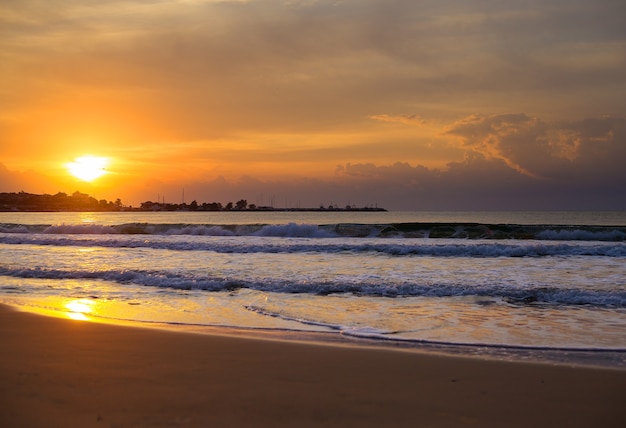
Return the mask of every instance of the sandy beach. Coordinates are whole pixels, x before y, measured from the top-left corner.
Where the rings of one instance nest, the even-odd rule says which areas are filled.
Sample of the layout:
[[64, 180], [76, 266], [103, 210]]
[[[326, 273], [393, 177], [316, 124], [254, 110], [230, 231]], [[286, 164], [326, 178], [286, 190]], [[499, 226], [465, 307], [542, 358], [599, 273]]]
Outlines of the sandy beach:
[[5, 427], [300, 427], [319, 426], [342, 427], [504, 427], [622, 427], [626, 422], [626, 371], [485, 360], [390, 350], [288, 342], [177, 332], [103, 324], [50, 317], [21, 312], [0, 304], [0, 426]]

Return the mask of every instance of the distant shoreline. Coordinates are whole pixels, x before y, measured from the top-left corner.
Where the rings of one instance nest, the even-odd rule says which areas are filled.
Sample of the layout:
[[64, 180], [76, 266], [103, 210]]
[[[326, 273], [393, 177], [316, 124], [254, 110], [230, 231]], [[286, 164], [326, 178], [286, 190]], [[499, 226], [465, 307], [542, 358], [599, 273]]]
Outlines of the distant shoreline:
[[388, 212], [388, 210], [383, 208], [369, 208], [365, 207], [359, 208], [270, 208], [222, 209], [215, 210], [205, 209], [148, 209], [128, 207], [114, 210], [99, 210], [67, 209], [55, 210], [57, 209], [8, 209], [5, 207], [0, 207], [0, 212], [39, 212], [43, 213], [58, 212]]
[[77, 191], [70, 195], [60, 192], [54, 195], [45, 194], [41, 195], [23, 192], [15, 193], [0, 193], [0, 212], [121, 212], [125, 211], [140, 212], [186, 211], [229, 212], [235, 211], [254, 212], [268, 212], [272, 211], [281, 212], [384, 212], [388, 210], [375, 206], [359, 207], [348, 204], [344, 208], [331, 204], [326, 207], [322, 206], [315, 208], [277, 208], [270, 206], [258, 206], [254, 204], [248, 204], [247, 200], [241, 199], [235, 203], [230, 202], [223, 206], [220, 202], [202, 203], [200, 204], [195, 200], [188, 204], [184, 202], [180, 204], [148, 201], [142, 202], [139, 207], [125, 206], [119, 198], [114, 202], [105, 200], [99, 200], [86, 194]]
[[334, 207], [306, 208], [277, 208], [273, 207], [239, 208], [226, 209], [228, 208], [214, 209], [205, 209], [198, 207], [197, 209], [183, 208], [172, 209], [164, 207], [160, 209], [155, 209], [135, 208], [123, 209], [120, 211], [149, 212], [180, 211], [188, 212], [199, 211], [212, 212], [210, 211], [225, 212], [387, 212], [388, 210], [384, 208], [374, 207], [344, 207], [346, 208]]

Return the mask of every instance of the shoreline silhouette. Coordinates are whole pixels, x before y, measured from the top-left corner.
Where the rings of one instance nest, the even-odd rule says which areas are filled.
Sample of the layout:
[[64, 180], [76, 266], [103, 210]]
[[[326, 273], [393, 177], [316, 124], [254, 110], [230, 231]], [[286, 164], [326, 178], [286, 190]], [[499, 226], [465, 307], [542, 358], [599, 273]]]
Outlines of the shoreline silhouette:
[[25, 192], [0, 193], [0, 212], [32, 212], [99, 211], [103, 212], [132, 211], [148, 212], [157, 211], [266, 211], [289, 212], [308, 212], [329, 211], [338, 212], [347, 211], [351, 212], [362, 211], [383, 212], [388, 210], [375, 206], [358, 207], [348, 204], [342, 207], [332, 204], [315, 208], [294, 208], [266, 206], [258, 206], [254, 204], [248, 204], [246, 200], [242, 199], [234, 203], [230, 202], [224, 205], [219, 202], [199, 203], [195, 200], [188, 204], [184, 202], [180, 204], [148, 201], [142, 202], [139, 207], [134, 207], [123, 204], [119, 198], [114, 201], [100, 200], [86, 194], [77, 191], [70, 195], [60, 192], [54, 195], [44, 194], [33, 194]]

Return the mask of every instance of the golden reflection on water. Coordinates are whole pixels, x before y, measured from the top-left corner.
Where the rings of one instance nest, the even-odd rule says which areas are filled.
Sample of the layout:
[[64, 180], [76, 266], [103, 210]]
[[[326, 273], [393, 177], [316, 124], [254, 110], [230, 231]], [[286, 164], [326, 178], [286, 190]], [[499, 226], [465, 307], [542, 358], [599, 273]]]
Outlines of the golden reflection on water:
[[84, 212], [79, 214], [79, 218], [81, 223], [86, 224], [92, 224], [96, 222], [96, 219], [93, 213], [90, 213]]

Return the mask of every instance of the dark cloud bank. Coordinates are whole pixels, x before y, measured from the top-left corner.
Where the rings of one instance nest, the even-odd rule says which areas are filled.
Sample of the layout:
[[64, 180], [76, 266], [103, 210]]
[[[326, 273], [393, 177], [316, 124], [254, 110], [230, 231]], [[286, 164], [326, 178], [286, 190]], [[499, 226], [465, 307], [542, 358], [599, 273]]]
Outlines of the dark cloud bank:
[[336, 204], [376, 205], [395, 210], [626, 210], [626, 119], [610, 117], [548, 123], [522, 114], [484, 116], [474, 115], [450, 125], [442, 133], [452, 138], [450, 143], [465, 149], [465, 160], [449, 163], [447, 169], [438, 170], [399, 161], [391, 165], [377, 165], [373, 163], [348, 163], [338, 166], [333, 180], [303, 178], [286, 181], [263, 181], [245, 176], [234, 182], [220, 178], [206, 183], [187, 183], [188, 194], [201, 198], [228, 200], [240, 195], [252, 203], [291, 207]]

